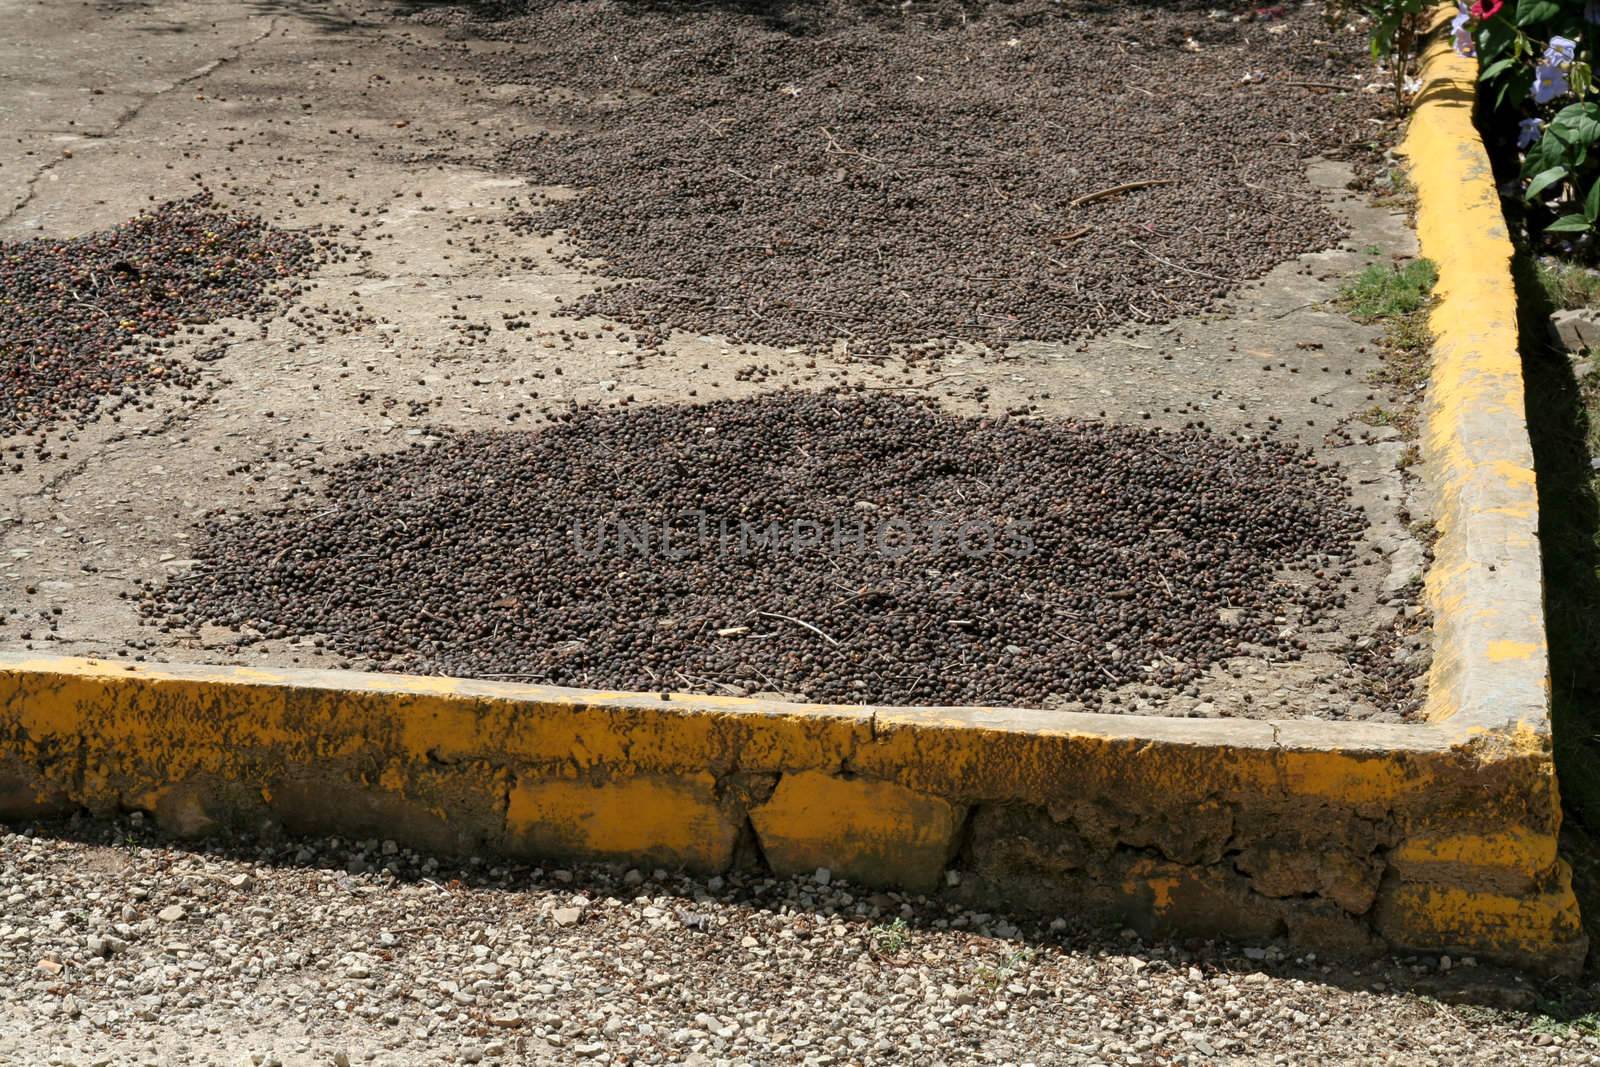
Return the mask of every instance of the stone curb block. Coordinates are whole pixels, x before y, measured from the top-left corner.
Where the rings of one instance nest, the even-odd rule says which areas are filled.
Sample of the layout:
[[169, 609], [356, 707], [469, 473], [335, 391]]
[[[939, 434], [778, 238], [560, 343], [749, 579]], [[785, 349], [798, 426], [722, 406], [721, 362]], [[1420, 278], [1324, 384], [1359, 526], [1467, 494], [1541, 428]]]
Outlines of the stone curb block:
[[141, 665], [0, 654], [0, 815], [15, 819], [142, 809], [179, 834], [274, 830], [396, 840], [435, 852], [599, 859], [715, 871], [762, 862], [779, 874], [812, 874], [819, 866], [859, 883], [945, 893], [985, 909], [1003, 905], [1052, 913], [1095, 913], [1148, 930], [1259, 938], [1282, 935], [1319, 952], [1368, 953], [1389, 947], [1450, 952], [1562, 972], [1578, 966], [1584, 948], [1565, 868], [1554, 857], [1559, 812], [1547, 746], [1532, 732], [1342, 723], [1164, 719], [985, 708], [883, 709], [782, 704], [691, 695], [603, 693], [491, 682], [324, 671]]

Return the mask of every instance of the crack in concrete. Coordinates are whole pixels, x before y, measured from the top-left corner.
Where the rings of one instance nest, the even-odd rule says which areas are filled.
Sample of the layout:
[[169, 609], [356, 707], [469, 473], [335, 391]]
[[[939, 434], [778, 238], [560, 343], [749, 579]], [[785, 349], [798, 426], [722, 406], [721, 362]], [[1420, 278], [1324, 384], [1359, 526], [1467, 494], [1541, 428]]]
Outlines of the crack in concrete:
[[[97, 131], [76, 131], [80, 137], [91, 140], [103, 140], [115, 135], [136, 118], [153, 101], [209, 75], [224, 66], [241, 58], [245, 51], [260, 43], [276, 30], [278, 16], [271, 16], [265, 30], [239, 45], [229, 54], [210, 61], [194, 71], [139, 99], [120, 113], [105, 130]], [[37, 197], [42, 179], [55, 168], [73, 157], [60, 155], [39, 166], [26, 183], [22, 197], [0, 218], [0, 226], [8, 223]]]

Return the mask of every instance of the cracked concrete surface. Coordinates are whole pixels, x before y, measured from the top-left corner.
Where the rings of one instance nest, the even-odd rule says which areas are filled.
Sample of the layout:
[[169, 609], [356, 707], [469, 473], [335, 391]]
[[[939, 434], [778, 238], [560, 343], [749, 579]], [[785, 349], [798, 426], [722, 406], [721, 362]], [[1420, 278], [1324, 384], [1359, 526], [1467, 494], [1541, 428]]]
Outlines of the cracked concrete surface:
[[[1309, 175], [1353, 229], [1344, 247], [1284, 264], [1212, 315], [1072, 345], [1022, 345], [1004, 362], [970, 351], [931, 375], [774, 349], [737, 349], [714, 337], [676, 337], [660, 350], [642, 350], [593, 323], [554, 318], [557, 308], [596, 282], [554, 262], [560, 247], [505, 226], [536, 189], [489, 166], [501, 146], [542, 119], [511, 87], [486, 86], [454, 68], [433, 29], [391, 19], [396, 8], [351, 0], [315, 5], [250, 2], [44, 3], [1, 0], [0, 69], [17, 88], [0, 107], [17, 140], [0, 146], [0, 238], [75, 234], [120, 223], [147, 203], [190, 194], [201, 180], [222, 198], [288, 226], [337, 225], [355, 253], [330, 260], [289, 315], [261, 327], [222, 322], [183, 342], [195, 353], [225, 349], [186, 398], [173, 390], [83, 430], [48, 433], [49, 458], [0, 475], [0, 492], [10, 503], [0, 537], [0, 603], [22, 611], [0, 630], [0, 648], [171, 661], [335, 666], [306, 640], [241, 645], [229, 630], [163, 631], [140, 624], [131, 592], [189, 565], [192, 522], [206, 509], [264, 507], [293, 486], [315, 486], [328, 466], [363, 452], [399, 448], [435, 423], [464, 428], [526, 428], [567, 403], [701, 399], [848, 382], [922, 390], [958, 411], [999, 411], [1032, 403], [1039, 416], [1090, 416], [1178, 426], [1200, 417], [1220, 432], [1261, 433], [1272, 414], [1285, 432], [1347, 469], [1353, 498], [1371, 517], [1348, 609], [1306, 632], [1310, 652], [1294, 663], [1241, 655], [1187, 693], [1129, 688], [1121, 706], [1132, 713], [1393, 720], [1395, 713], [1374, 703], [1352, 661], [1359, 642], [1407, 607], [1424, 558], [1410, 527], [1428, 512], [1401, 466], [1407, 448], [1392, 432], [1349, 421], [1384, 398], [1366, 379], [1379, 363], [1373, 332], [1325, 306], [1341, 277], [1366, 264], [1415, 252], [1404, 219], [1343, 190], [1348, 171], [1321, 163]], [[1396, 654], [1426, 657], [1426, 631]], [[505, 329], [506, 315], [529, 319], [531, 329]], [[740, 380], [736, 371], [755, 364], [769, 371]]]
[[[97, 141], [113, 137], [153, 101], [211, 73], [269, 35], [275, 19], [241, 7], [215, 19], [205, 3], [174, 4], [160, 14], [140, 12], [139, 5], [84, 3], [71, 12], [68, 5], [2, 0], [0, 17], [9, 32], [0, 43], [0, 66], [21, 89], [0, 102], [0, 122], [18, 137], [0, 148], [0, 193], [6, 205], [0, 220], [2, 226], [29, 207], [46, 183], [61, 180], [52, 171]], [[126, 8], [133, 17], [105, 18], [106, 11]], [[190, 34], [188, 26], [204, 24], [205, 35]], [[184, 40], [177, 44], [155, 43], [176, 35]]]

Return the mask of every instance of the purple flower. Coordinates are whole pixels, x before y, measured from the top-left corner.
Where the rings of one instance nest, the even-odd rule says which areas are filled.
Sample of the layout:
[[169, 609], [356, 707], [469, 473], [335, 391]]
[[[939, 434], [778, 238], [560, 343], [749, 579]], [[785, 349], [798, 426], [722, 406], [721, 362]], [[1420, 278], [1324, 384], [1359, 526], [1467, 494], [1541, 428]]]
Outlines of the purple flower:
[[1564, 66], [1571, 63], [1575, 60], [1577, 43], [1568, 38], [1559, 35], [1551, 38], [1542, 58], [1544, 63], [1556, 66]]
[[1532, 97], [1536, 104], [1543, 105], [1569, 92], [1570, 88], [1566, 73], [1558, 66], [1548, 63], [1540, 63], [1536, 69], [1535, 79], [1531, 91]]
[[1542, 134], [1544, 123], [1542, 119], [1535, 117], [1523, 119], [1519, 124], [1519, 133], [1517, 141], [1517, 149], [1524, 151], [1538, 141]]
[[[1458, 54], [1464, 57], [1471, 58], [1475, 56], [1475, 45], [1469, 23], [1473, 20], [1464, 0], [1458, 0], [1458, 14], [1452, 19], [1451, 26], [1454, 39], [1454, 47]], [[1591, 0], [1591, 3], [1600, 4], [1600, 0]]]

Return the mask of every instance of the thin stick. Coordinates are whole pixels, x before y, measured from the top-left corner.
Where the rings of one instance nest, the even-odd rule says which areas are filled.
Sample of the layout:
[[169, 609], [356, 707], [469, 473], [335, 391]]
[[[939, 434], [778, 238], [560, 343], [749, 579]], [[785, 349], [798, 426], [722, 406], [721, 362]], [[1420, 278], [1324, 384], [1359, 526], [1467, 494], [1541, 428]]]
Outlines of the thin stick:
[[786, 306], [794, 310], [816, 315], [839, 318], [848, 318], [853, 317], [851, 313], [826, 309], [807, 307], [787, 302], [781, 302]]
[[1150, 251], [1132, 240], [1125, 242], [1130, 246], [1168, 267], [1193, 275], [1230, 284], [1238, 283], [1238, 279], [1224, 277], [1186, 267], [1163, 258]]
[[1339, 91], [1351, 91], [1356, 87], [1331, 82], [1309, 81], [1285, 81], [1277, 83], [1283, 85], [1314, 89], [1323, 89]]
[[1266, 317], [1269, 319], [1280, 319], [1294, 313], [1305, 309], [1319, 306], [1323, 302], [1319, 301], [1313, 301], [1305, 303], [1299, 304], [1284, 311], [1272, 314]]
[[1049, 240], [1058, 243], [1066, 243], [1077, 240], [1092, 232], [1093, 227], [1089, 226], [1084, 226], [1077, 229], [1052, 236]]
[[742, 691], [737, 687], [708, 678], [692, 678], [678, 669], [673, 672], [688, 686], [692, 689], [698, 685], [706, 685], [717, 686], [735, 695], [742, 695]]
[[1097, 200], [1126, 192], [1138, 190], [1150, 187], [1176, 183], [1179, 179], [1146, 179], [1121, 184], [1094, 192], [1080, 197], [1069, 202], [1069, 206], [1074, 208]]
[[842, 146], [827, 127], [821, 127], [820, 131], [832, 145], [832, 150], [840, 154], [852, 155], [862, 159], [882, 165], [887, 165], [885, 161], [860, 151], [846, 148]]
[[813, 625], [802, 620], [787, 615], [758, 610], [755, 614], [791, 622], [803, 627], [821, 637], [831, 645], [838, 646], [837, 641]]
[[907, 389], [919, 389], [928, 388], [948, 380], [964, 378], [968, 376], [965, 372], [940, 376], [920, 383], [906, 383], [900, 384], [867, 386], [867, 390], [880, 391]]

